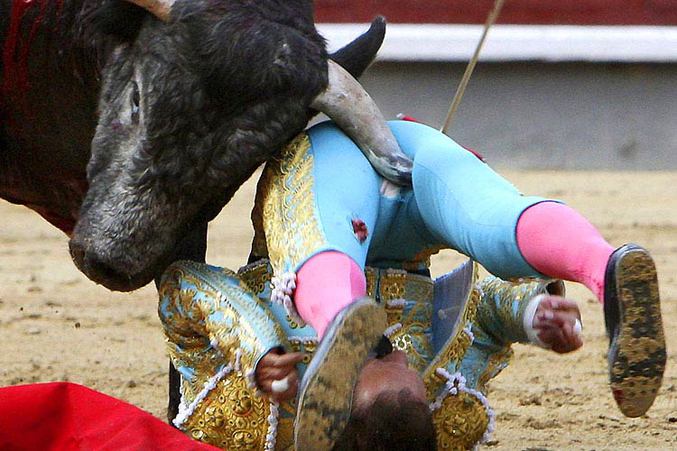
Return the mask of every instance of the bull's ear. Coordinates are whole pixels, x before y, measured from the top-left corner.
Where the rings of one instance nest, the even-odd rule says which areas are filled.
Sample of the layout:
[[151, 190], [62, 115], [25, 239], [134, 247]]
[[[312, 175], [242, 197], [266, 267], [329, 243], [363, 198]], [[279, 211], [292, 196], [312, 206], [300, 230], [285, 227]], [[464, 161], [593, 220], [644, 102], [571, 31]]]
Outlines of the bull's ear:
[[339, 50], [329, 56], [336, 62], [350, 73], [354, 78], [358, 78], [368, 67], [372, 63], [384, 40], [386, 28], [386, 21], [384, 17], [378, 16], [372, 22], [369, 30]]
[[99, 34], [111, 36], [123, 42], [130, 42], [135, 40], [142, 25], [144, 19], [149, 13], [144, 9], [128, 2], [119, 0], [108, 0], [95, 7], [88, 11], [86, 19], [91, 24], [90, 31], [93, 34]]

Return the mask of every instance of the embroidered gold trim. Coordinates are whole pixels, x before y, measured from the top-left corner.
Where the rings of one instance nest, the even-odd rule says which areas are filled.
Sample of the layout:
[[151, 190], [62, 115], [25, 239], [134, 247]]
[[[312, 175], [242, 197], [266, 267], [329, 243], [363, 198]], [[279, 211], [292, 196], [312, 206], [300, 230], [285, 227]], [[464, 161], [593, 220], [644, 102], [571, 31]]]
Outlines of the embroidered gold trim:
[[424, 370], [432, 354], [431, 335], [432, 309], [433, 281], [428, 277], [408, 273], [402, 270], [390, 269], [382, 269], [367, 267], [365, 271], [368, 293], [384, 306], [387, 316], [388, 326], [397, 326], [394, 331], [389, 337], [395, 349], [404, 351], [407, 355], [410, 365], [420, 373]]
[[[234, 450], [264, 450], [266, 442], [266, 437], [271, 431], [267, 420], [270, 410], [270, 404], [266, 396], [257, 396], [254, 389], [248, 387], [248, 379], [239, 372], [233, 372], [219, 382], [215, 387], [198, 406], [195, 412], [187, 420], [183, 428], [192, 438], [205, 442], [223, 449]], [[291, 421], [278, 421], [277, 428], [276, 449], [284, 449], [292, 445], [293, 425]], [[294, 412], [293, 408], [287, 407], [287, 411]]]
[[293, 140], [283, 151], [279, 160], [271, 161], [266, 165], [259, 184], [256, 201], [261, 210], [254, 215], [255, 220], [260, 222], [264, 231], [268, 254], [275, 274], [294, 270], [308, 257], [325, 245], [326, 241], [316, 216], [316, 204], [313, 189], [313, 155], [309, 152], [310, 140], [304, 132]]
[[478, 378], [476, 389], [486, 394], [486, 384], [500, 373], [503, 369], [507, 367], [513, 356], [514, 352], [511, 347], [507, 346], [501, 351], [490, 355], [487, 365]]
[[459, 363], [473, 342], [470, 334], [466, 330], [474, 320], [481, 299], [480, 294], [476, 286], [479, 275], [477, 262], [473, 262], [473, 273], [468, 303], [461, 319], [455, 335], [446, 341], [445, 348], [442, 349], [428, 366], [423, 375], [423, 380], [427, 389], [428, 400], [433, 401], [444, 385], [447, 380], [436, 373], [436, 368], [446, 368], [450, 362]]
[[377, 288], [378, 270], [368, 267], [365, 268], [366, 286], [366, 290], [367, 294], [370, 298], [374, 299], [378, 302], [380, 302], [375, 292]]
[[406, 291], [405, 287], [407, 282], [407, 274], [405, 271], [391, 270], [381, 271], [379, 286], [379, 295], [381, 302], [385, 302], [398, 299], [404, 299]]
[[240, 269], [238, 275], [251, 291], [259, 297], [269, 285], [272, 278], [272, 273], [269, 271], [267, 262], [260, 262], [260, 263], [249, 265]]
[[[267, 420], [269, 406], [265, 398], [256, 397], [253, 390], [247, 386], [247, 381], [240, 371], [235, 371], [220, 382], [185, 424], [191, 435], [195, 438], [228, 449], [262, 449], [268, 426]], [[417, 358], [420, 344], [430, 346], [422, 318], [431, 322], [433, 285], [431, 279], [398, 271], [367, 268], [365, 272], [372, 290], [378, 291], [378, 296], [386, 309], [402, 319], [402, 327], [393, 334], [396, 347], [403, 347], [414, 357], [416, 366], [421, 365]], [[489, 419], [485, 407], [472, 394], [461, 392], [457, 395], [448, 395], [433, 415], [440, 449], [465, 449], [466, 444], [472, 445], [478, 442], [488, 427]], [[216, 296], [217, 292], [227, 292], [228, 284], [209, 285], [199, 277], [191, 277], [190, 271], [179, 270], [177, 274], [161, 287], [161, 292], [180, 297], [181, 306], [187, 309], [196, 296], [195, 287], [207, 296]], [[460, 362], [471, 343], [470, 335], [463, 331], [474, 319], [479, 301], [479, 292], [473, 288], [469, 294], [468, 304], [454, 338], [443, 352], [431, 363], [430, 368], [442, 366], [452, 360]], [[242, 269], [239, 274], [243, 281], [241, 289], [248, 287], [253, 291], [262, 292], [270, 278], [269, 266], [263, 262]], [[280, 415], [277, 436], [277, 449], [285, 449], [292, 445], [293, 421], [292, 417]], [[436, 396], [444, 383], [437, 375], [423, 374], [429, 395]], [[289, 347], [294, 350], [304, 350], [310, 354], [315, 351], [316, 343], [289, 337]], [[172, 283], [180, 278], [194, 286], [189, 289], [181, 290], [178, 284]], [[188, 398], [199, 385], [186, 384]], [[477, 267], [473, 266], [473, 287], [477, 278]], [[214, 369], [210, 370], [200, 369], [201, 374], [214, 374]], [[285, 411], [293, 415], [294, 408], [287, 406]], [[386, 301], [406, 300], [406, 302], [394, 302], [389, 307]], [[233, 277], [231, 272], [225, 270], [225, 275]], [[239, 290], [233, 285], [230, 290]]]
[[[171, 323], [171, 327], [164, 327], [171, 360], [178, 369], [183, 367], [192, 368], [195, 376], [189, 380], [184, 379], [182, 387], [184, 398], [190, 403], [200, 391], [205, 382], [223, 361], [238, 361], [245, 375], [252, 371], [256, 360], [270, 347], [278, 345], [288, 346], [285, 333], [269, 312], [264, 302], [248, 290], [247, 285], [240, 281], [234, 273], [226, 269], [217, 271], [205, 264], [183, 261], [171, 266], [159, 291], [163, 297], [168, 296], [171, 300], [163, 313], [163, 321]], [[214, 352], [213, 346], [217, 346], [220, 352]], [[240, 350], [239, 356], [235, 353]]]
[[465, 391], [460, 391], [456, 394], [446, 396], [440, 408], [433, 413], [433, 423], [435, 427], [437, 438], [437, 447], [441, 450], [464, 450], [471, 449], [481, 441], [489, 425], [490, 418], [485, 407], [477, 397]]

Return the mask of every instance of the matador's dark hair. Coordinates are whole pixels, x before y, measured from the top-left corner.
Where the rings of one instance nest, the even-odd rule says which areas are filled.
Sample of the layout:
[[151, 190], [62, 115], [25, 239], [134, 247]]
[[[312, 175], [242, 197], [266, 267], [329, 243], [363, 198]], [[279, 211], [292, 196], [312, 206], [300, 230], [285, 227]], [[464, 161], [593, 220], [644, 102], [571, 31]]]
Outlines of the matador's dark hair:
[[428, 403], [414, 398], [407, 388], [400, 392], [390, 391], [382, 393], [370, 405], [354, 407], [351, 417], [343, 433], [334, 446], [333, 451], [430, 451], [436, 449], [436, 437], [430, 409]]

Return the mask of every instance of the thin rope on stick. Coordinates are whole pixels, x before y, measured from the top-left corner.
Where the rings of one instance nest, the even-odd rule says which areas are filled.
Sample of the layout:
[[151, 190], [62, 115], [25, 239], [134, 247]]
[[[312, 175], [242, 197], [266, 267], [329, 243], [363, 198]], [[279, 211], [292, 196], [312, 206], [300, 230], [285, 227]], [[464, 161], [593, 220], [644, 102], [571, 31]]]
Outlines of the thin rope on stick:
[[485, 40], [489, 30], [495, 22], [501, 11], [505, 0], [496, 0], [484, 26], [483, 33], [472, 57], [466, 68], [465, 72], [455, 94], [441, 131], [447, 135], [452, 123], [452, 121], [459, 106], [478, 59]]

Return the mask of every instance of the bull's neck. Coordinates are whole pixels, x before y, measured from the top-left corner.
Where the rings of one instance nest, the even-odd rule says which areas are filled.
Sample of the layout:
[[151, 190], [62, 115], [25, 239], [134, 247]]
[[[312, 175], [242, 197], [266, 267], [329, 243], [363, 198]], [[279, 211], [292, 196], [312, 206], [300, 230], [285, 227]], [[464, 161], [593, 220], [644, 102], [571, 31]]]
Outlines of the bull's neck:
[[85, 41], [80, 33], [84, 26], [80, 21], [82, 9], [88, 7], [88, 1], [60, 0], [0, 0], [0, 47], [2, 51], [2, 62], [0, 66], [0, 117], [2, 123], [0, 131], [9, 143], [3, 151], [17, 158], [39, 157], [37, 165], [45, 164], [44, 170], [55, 169], [78, 172], [84, 170], [95, 125], [96, 100], [99, 88], [97, 70], [98, 60], [103, 55], [96, 46]]
[[0, 197], [30, 206], [43, 214], [49, 213], [61, 217], [70, 217], [77, 210], [82, 194], [92, 138], [96, 124], [96, 108], [99, 89], [98, 58], [105, 58], [105, 52], [98, 52], [95, 46], [84, 41], [78, 33], [84, 28], [80, 21], [82, 9], [88, 6], [88, 1], [60, 0], [0, 0], [0, 114]]

